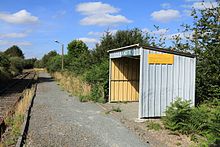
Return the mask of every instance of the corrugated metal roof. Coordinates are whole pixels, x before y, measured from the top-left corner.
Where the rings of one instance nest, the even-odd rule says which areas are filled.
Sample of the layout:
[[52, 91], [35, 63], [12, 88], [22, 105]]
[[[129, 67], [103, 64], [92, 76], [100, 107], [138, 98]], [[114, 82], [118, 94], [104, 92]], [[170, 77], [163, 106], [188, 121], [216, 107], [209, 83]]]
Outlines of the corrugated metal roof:
[[142, 46], [138, 44], [134, 44], [132, 45], [126, 46], [114, 49], [112, 49], [106, 52], [112, 53], [110, 52], [112, 52], [124, 50], [131, 48], [141, 48], [145, 49], [150, 50], [161, 52], [172, 54], [183, 56], [189, 57], [193, 58], [197, 56], [194, 54], [183, 52], [181, 52], [173, 50], [161, 48], [149, 46]]

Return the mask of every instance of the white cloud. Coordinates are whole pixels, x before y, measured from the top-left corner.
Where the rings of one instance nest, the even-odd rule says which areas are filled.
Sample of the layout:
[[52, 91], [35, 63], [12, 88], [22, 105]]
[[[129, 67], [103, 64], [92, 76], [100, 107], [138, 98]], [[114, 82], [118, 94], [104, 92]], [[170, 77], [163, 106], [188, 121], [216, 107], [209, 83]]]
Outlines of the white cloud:
[[100, 37], [106, 34], [106, 32], [111, 32], [109, 33], [114, 34], [119, 30], [114, 29], [112, 30], [107, 30], [103, 32], [96, 32], [92, 31], [88, 32], [88, 35]]
[[166, 38], [170, 40], [173, 40], [178, 37], [182, 39], [188, 39], [186, 38], [192, 39], [193, 38], [193, 34], [195, 33], [191, 32], [187, 32], [181, 33], [183, 32], [179, 33], [176, 33], [167, 35]]
[[207, 8], [214, 8], [218, 6], [218, 3], [216, 2], [212, 2], [208, 1], [210, 2], [194, 2], [194, 3], [190, 5], [186, 4], [188, 5], [182, 5], [183, 9], [184, 8], [190, 9], [193, 8], [201, 10], [203, 10]]
[[58, 10], [56, 14], [51, 17], [53, 18], [59, 18], [63, 16], [67, 13], [65, 10], [60, 10], [59, 12]]
[[133, 22], [125, 17], [125, 16], [117, 14], [115, 16], [115, 13], [117, 13], [120, 11], [119, 9], [112, 6], [111, 5], [100, 2], [89, 2], [87, 3], [81, 3], [77, 5], [76, 10], [77, 11], [86, 16], [86, 17], [81, 20], [80, 23], [80, 24], [85, 25], [97, 25], [101, 26], [108, 25], [117, 25], [123, 23], [129, 23]]
[[162, 2], [161, 7], [167, 9], [171, 7], [171, 4], [169, 3], [163, 3]]
[[119, 12], [119, 9], [115, 8], [112, 6], [111, 5], [100, 2], [88, 2], [86, 3], [81, 3], [78, 5], [77, 5], [76, 9], [79, 13], [80, 12], [85, 15], [97, 14], [108, 13], [115, 13]]
[[86, 43], [97, 43], [98, 41], [98, 40], [94, 38], [89, 38], [84, 37], [77, 39], [80, 40]]
[[164, 28], [163, 29], [159, 29], [157, 30], [151, 31], [147, 28], [143, 28], [142, 31], [143, 33], [147, 33], [155, 35], [164, 35], [169, 32], [169, 30]]
[[151, 31], [147, 28], [143, 28], [142, 31], [144, 33], [149, 33]]
[[0, 34], [0, 39], [7, 38], [23, 38], [27, 36], [28, 34], [27, 30], [26, 32], [12, 33], [10, 33]]
[[178, 18], [180, 18], [180, 12], [177, 10], [170, 9], [166, 10], [154, 11], [151, 15], [151, 17], [155, 20], [159, 22], [164, 22], [162, 23], [167, 22], [168, 22]]
[[38, 17], [30, 15], [32, 14], [25, 10], [21, 10], [17, 12], [12, 14], [8, 13], [0, 12], [0, 20], [4, 21], [8, 23], [17, 24], [27, 24], [39, 22], [37, 21], [39, 20]]
[[184, 11], [183, 9], [183, 13], [187, 16], [191, 16], [192, 10], [185, 9]]
[[192, 7], [196, 9], [198, 9], [202, 10], [208, 8], [214, 8], [218, 6], [218, 3], [216, 2], [195, 2]]
[[163, 35], [167, 33], [168, 33], [168, 29], [159, 29], [151, 32], [154, 34], [157, 35]]
[[14, 45], [23, 46], [30, 46], [33, 44], [30, 42], [24, 42], [26, 41], [22, 42], [17, 42], [2, 40], [0, 40], [0, 45], [5, 45], [10, 46]]
[[103, 32], [97, 32], [92, 31], [88, 32], [88, 35], [95, 36], [101, 36], [105, 33]]

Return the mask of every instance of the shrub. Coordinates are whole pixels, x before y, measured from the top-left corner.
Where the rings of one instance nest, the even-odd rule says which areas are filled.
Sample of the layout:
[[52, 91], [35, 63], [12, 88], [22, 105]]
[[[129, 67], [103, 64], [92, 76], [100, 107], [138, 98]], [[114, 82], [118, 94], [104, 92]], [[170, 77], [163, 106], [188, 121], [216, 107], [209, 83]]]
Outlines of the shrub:
[[13, 75], [17, 75], [21, 73], [22, 73], [24, 61], [25, 60], [19, 57], [12, 57], [8, 60], [10, 60], [11, 64], [10, 68], [11, 72]]
[[164, 127], [173, 131], [185, 134], [189, 134], [193, 140], [199, 142], [201, 146], [209, 146], [207, 145], [219, 146], [220, 144], [220, 100], [218, 99], [214, 99], [214, 100], [210, 102], [206, 101], [206, 102], [197, 107], [190, 107], [190, 102], [188, 101], [184, 101], [179, 98], [175, 101], [175, 102], [171, 104], [171, 106], [167, 108], [166, 113], [165, 111], [166, 115], [163, 119]]
[[171, 106], [167, 108], [166, 112], [165, 110], [166, 115], [167, 116], [163, 118], [163, 121], [166, 128], [171, 130], [173, 131], [177, 131], [186, 134], [188, 134], [188, 127], [187, 123], [190, 118], [191, 112], [192, 110], [190, 106], [190, 102], [188, 101], [184, 101], [180, 99], [182, 98], [177, 98], [175, 102], [171, 104]]

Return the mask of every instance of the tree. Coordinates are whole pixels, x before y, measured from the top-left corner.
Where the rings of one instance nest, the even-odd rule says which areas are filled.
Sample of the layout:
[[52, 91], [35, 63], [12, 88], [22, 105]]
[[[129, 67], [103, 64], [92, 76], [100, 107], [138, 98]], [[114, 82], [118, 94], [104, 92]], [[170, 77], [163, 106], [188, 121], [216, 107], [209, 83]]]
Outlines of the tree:
[[211, 100], [215, 98], [220, 99], [220, 42], [220, 14], [220, 4], [218, 1], [218, 6], [209, 8], [206, 8], [202, 10], [198, 10], [194, 9], [192, 12], [192, 16], [194, 21], [192, 26], [188, 25], [183, 25], [184, 29], [183, 33], [188, 34], [190, 31], [192, 35], [187, 35], [185, 40], [179, 36], [176, 36], [174, 44], [174, 48], [177, 50], [186, 51], [193, 50], [196, 55], [197, 62], [196, 69], [196, 98], [198, 103], [202, 102], [206, 100]]
[[107, 60], [109, 55], [107, 52], [108, 50], [121, 47], [139, 43], [141, 45], [149, 45], [149, 34], [145, 34], [144, 36], [143, 32], [139, 29], [135, 28], [134, 29], [128, 30], [119, 30], [114, 34], [110, 33], [112, 32], [106, 31], [105, 35], [101, 38], [100, 44], [97, 44], [95, 49], [92, 53], [94, 60], [98, 63], [103, 60]]
[[55, 51], [50, 51], [50, 52], [44, 55], [42, 59], [42, 63], [43, 67], [47, 67], [48, 65], [49, 60], [54, 57], [58, 55], [59, 54]]
[[67, 48], [68, 50], [68, 56], [72, 58], [78, 58], [83, 54], [87, 54], [89, 53], [87, 45], [82, 41], [80, 40], [73, 40], [73, 41], [69, 43]]
[[11, 76], [11, 73], [9, 69], [10, 67], [10, 61], [6, 55], [4, 53], [0, 52], [0, 81], [4, 81], [8, 80]]
[[82, 74], [85, 70], [89, 68], [90, 62], [91, 61], [90, 52], [88, 49], [87, 45], [82, 41], [80, 40], [73, 40], [73, 41], [69, 43], [67, 48], [68, 50], [67, 59], [68, 57], [68, 63], [64, 63], [68, 65], [68, 67], [67, 68], [77, 74]]
[[194, 23], [192, 30], [194, 33], [193, 37], [192, 42], [194, 45], [194, 51], [197, 56], [197, 63], [196, 94], [197, 98], [201, 101], [208, 100], [216, 98], [220, 99], [220, 36], [220, 16], [220, 4], [219, 2], [217, 7], [207, 8], [203, 10], [198, 11], [194, 10], [192, 14], [193, 17], [195, 22]]
[[34, 68], [34, 65], [37, 60], [36, 58], [32, 58], [30, 59], [26, 59], [24, 60], [24, 64], [23, 68], [26, 69], [30, 69]]
[[24, 55], [22, 51], [18, 46], [14, 45], [13, 46], [7, 49], [4, 53], [10, 57], [19, 57], [23, 59], [24, 59]]

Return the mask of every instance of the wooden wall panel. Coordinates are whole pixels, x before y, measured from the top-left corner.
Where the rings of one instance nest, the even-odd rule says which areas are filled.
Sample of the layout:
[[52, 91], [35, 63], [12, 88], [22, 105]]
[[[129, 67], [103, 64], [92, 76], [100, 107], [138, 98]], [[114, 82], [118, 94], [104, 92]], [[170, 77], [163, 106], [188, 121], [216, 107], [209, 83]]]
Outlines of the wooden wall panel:
[[138, 101], [139, 99], [139, 85], [140, 61], [139, 59], [125, 58], [122, 58], [118, 59], [112, 59], [111, 62], [111, 86], [111, 97], [110, 101]]

